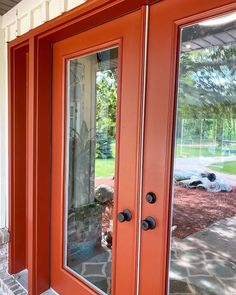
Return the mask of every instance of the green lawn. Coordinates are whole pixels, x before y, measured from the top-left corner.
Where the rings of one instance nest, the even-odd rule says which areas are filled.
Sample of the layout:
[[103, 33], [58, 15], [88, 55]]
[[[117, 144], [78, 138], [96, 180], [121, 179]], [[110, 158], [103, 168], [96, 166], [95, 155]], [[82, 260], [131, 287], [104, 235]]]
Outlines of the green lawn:
[[[175, 153], [175, 157], [180, 158], [201, 157], [199, 156], [206, 157], [220, 156], [222, 155], [227, 156], [227, 152], [223, 154], [220, 148], [206, 147], [202, 147], [200, 150], [200, 147], [184, 146], [183, 147], [177, 146]], [[95, 171], [96, 177], [107, 177], [114, 176], [115, 163], [115, 159], [96, 159]], [[216, 171], [232, 174], [236, 174], [236, 162], [234, 161], [229, 161], [222, 163], [218, 163], [212, 164], [209, 168]], [[113, 143], [112, 146], [113, 154], [115, 154], [115, 146]]]
[[95, 171], [96, 177], [107, 177], [114, 176], [115, 163], [115, 159], [96, 159], [95, 166]]
[[236, 175], [236, 161], [224, 161], [226, 162], [216, 163], [215, 163], [209, 166], [209, 168], [213, 170], [214, 171], [222, 172], [223, 173], [232, 174]]
[[211, 146], [207, 147], [200, 147], [202, 148], [195, 146], [197, 147], [187, 146], [182, 146], [182, 148], [178, 145], [177, 145], [175, 153], [175, 157], [180, 158], [199, 157], [205, 157], [220, 156], [222, 155], [226, 156], [229, 154], [225, 153], [223, 154], [221, 148], [216, 148]]

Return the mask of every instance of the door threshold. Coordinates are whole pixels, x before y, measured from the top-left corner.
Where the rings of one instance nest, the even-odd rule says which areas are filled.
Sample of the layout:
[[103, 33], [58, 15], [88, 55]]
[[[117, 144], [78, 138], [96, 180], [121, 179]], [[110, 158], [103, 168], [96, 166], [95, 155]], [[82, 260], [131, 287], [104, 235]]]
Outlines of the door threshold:
[[21, 285], [24, 290], [27, 291], [28, 289], [28, 270], [26, 269], [24, 270], [23, 270], [13, 275], [13, 276], [17, 282]]
[[51, 288], [49, 289], [40, 295], [59, 295], [59, 293], [58, 293], [53, 289]]

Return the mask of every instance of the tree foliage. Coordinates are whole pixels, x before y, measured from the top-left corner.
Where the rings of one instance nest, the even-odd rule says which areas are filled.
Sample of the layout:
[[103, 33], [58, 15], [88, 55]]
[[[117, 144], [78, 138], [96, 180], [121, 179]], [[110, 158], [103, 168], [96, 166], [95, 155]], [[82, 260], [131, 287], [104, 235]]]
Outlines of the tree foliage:
[[116, 70], [105, 70], [107, 71], [97, 72], [97, 79], [96, 100], [97, 98], [96, 107], [96, 123], [97, 145], [97, 158], [111, 158], [112, 156], [111, 143], [115, 141], [116, 133], [116, 111], [117, 91]]
[[116, 114], [117, 87], [116, 76], [115, 72], [111, 70], [106, 70], [108, 71], [99, 72], [97, 76], [97, 105], [96, 114], [97, 130], [100, 132], [107, 133], [111, 139], [115, 140]]
[[218, 142], [222, 142], [222, 136], [223, 132], [227, 135], [228, 139], [236, 139], [236, 46], [232, 44], [228, 45], [218, 46], [182, 53], [180, 58], [179, 81], [179, 85], [178, 102], [179, 100], [178, 114], [181, 118], [190, 119], [214, 119], [217, 123], [216, 129]]

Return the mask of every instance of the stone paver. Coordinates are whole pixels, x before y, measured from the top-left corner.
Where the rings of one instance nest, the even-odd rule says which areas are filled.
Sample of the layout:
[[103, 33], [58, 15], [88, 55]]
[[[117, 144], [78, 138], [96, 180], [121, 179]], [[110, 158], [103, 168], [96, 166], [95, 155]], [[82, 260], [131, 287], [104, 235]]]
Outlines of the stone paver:
[[[26, 290], [27, 288], [27, 279], [28, 275], [26, 270], [19, 273], [13, 276], [8, 274], [7, 271], [8, 259], [8, 255], [7, 250], [8, 248], [6, 243], [2, 244], [0, 244], [0, 295], [26, 295], [28, 294]], [[59, 295], [54, 290], [50, 289], [45, 292], [41, 295]], [[8, 238], [7, 234], [4, 238], [6, 242]], [[5, 230], [4, 233], [6, 232]]]
[[233, 217], [218, 221], [213, 225], [182, 240], [174, 238], [171, 251], [173, 258], [171, 262], [170, 277], [170, 294], [176, 294], [217, 295], [236, 295], [236, 217]]
[[15, 278], [7, 273], [8, 258], [7, 249], [7, 245], [5, 242], [4, 244], [0, 244], [0, 291], [5, 295], [27, 295], [27, 291], [23, 288]]

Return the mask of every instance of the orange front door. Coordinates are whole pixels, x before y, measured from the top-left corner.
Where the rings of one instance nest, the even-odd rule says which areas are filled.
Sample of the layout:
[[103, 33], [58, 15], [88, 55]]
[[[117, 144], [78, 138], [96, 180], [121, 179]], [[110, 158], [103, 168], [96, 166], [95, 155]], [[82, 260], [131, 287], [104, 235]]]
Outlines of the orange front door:
[[[219, 169], [219, 157], [226, 157], [225, 146], [233, 154], [235, 114], [234, 72], [236, 31], [235, 20], [235, 3], [231, 0], [200, 1], [190, 0], [164, 0], [149, 7], [91, 29], [76, 36], [54, 44], [53, 49], [52, 155], [51, 286], [60, 294], [162, 295], [175, 293], [182, 294], [233, 294], [236, 289], [232, 277], [235, 276], [231, 247], [225, 248], [226, 254], [218, 248], [214, 250], [211, 242], [203, 242], [202, 238], [210, 225], [232, 216], [234, 211], [224, 196], [219, 196], [217, 204], [209, 192], [215, 184], [214, 173], [208, 173], [212, 168], [210, 158]], [[203, 183], [201, 189], [206, 189], [206, 195], [199, 192], [193, 197], [188, 189], [181, 187], [180, 179], [187, 180], [197, 176]], [[227, 208], [223, 211], [212, 210], [217, 206]], [[229, 180], [234, 183], [233, 175]], [[198, 243], [194, 243], [197, 236]]]
[[[144, 221], [149, 215], [157, 221], [157, 229], [142, 231], [141, 237], [140, 272], [139, 295], [176, 294], [236, 294], [235, 275], [235, 253], [232, 249], [235, 239], [235, 170], [227, 170], [230, 163], [236, 167], [235, 163], [229, 161], [236, 158], [233, 149], [236, 134], [227, 122], [235, 122], [235, 52], [236, 32], [235, 1], [229, 0], [164, 0], [159, 3], [151, 6], [150, 11], [148, 53], [147, 82], [143, 176], [142, 217]], [[156, 195], [156, 203], [147, 203], [146, 196], [150, 191]], [[198, 180], [194, 184], [191, 180]]]
[[54, 44], [53, 49], [53, 92], [52, 115], [52, 180], [51, 265], [51, 286], [60, 294], [70, 295], [75, 294], [120, 294], [130, 295], [136, 293], [136, 279], [138, 224], [139, 162], [140, 150], [139, 134], [140, 126], [142, 87], [143, 39], [142, 35], [145, 13], [141, 10]]

